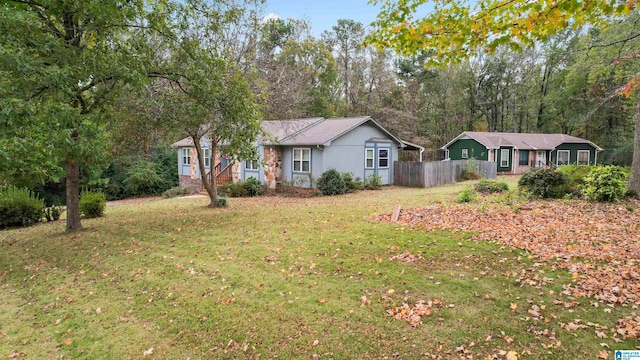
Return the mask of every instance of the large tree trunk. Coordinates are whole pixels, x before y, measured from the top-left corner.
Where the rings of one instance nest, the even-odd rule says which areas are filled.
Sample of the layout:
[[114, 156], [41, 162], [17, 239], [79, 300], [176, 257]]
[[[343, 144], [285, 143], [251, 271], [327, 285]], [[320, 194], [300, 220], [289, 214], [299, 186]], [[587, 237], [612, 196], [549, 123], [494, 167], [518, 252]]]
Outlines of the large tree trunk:
[[633, 159], [631, 173], [628, 186], [630, 190], [634, 191], [640, 197], [640, 87], [638, 87], [638, 97], [636, 107], [635, 120], [634, 143]]
[[66, 160], [66, 209], [67, 213], [66, 230], [68, 232], [76, 231], [82, 228], [80, 215], [79, 202], [79, 166], [78, 159]]
[[206, 175], [206, 171], [204, 163], [203, 153], [200, 141], [200, 137], [196, 136], [192, 136], [196, 150], [198, 160], [198, 164], [201, 176], [202, 183], [208, 194], [210, 199], [210, 203], [207, 207], [213, 208], [218, 206], [217, 202], [218, 198], [216, 182], [215, 170], [215, 156], [217, 149], [216, 139], [212, 136], [211, 143], [211, 156], [213, 161], [211, 163], [211, 171], [213, 171], [212, 177], [212, 181], [209, 182]]

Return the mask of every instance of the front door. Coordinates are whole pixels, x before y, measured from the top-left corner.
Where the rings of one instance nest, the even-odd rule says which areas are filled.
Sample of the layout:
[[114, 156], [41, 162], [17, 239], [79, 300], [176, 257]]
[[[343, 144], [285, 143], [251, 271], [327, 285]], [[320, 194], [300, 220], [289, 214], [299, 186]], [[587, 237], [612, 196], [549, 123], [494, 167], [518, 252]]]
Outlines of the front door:
[[546, 151], [536, 151], [536, 156], [535, 167], [542, 167], [546, 166], [547, 159], [546, 158]]

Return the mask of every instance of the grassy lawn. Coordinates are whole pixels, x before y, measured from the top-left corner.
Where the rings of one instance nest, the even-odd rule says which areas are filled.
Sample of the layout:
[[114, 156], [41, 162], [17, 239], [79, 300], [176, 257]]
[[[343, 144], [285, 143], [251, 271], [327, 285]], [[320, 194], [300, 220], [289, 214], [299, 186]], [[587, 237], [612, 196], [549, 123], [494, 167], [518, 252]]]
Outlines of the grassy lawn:
[[[574, 298], [560, 294], [573, 277], [565, 270], [536, 262], [529, 254], [491, 241], [469, 241], [471, 234], [445, 231], [428, 231], [375, 221], [372, 214], [392, 211], [397, 203], [407, 208], [438, 202], [451, 203], [467, 183], [430, 189], [387, 188], [335, 197], [300, 199], [277, 197], [231, 199], [228, 209], [207, 210], [205, 198], [155, 200], [144, 203], [108, 207], [106, 217], [82, 222], [87, 229], [75, 234], [63, 234], [64, 224], [59, 222], [0, 232], [0, 357], [39, 359], [64, 358], [116, 359], [135, 358], [179, 359], [220, 358], [319, 358], [324, 359], [371, 358], [468, 358], [593, 359], [607, 354], [613, 360], [613, 349], [635, 349], [638, 340], [622, 339], [623, 343], [613, 342], [616, 320], [635, 313], [634, 306], [608, 306], [590, 299]], [[386, 311], [406, 305], [405, 311], [421, 301], [431, 302], [430, 315], [424, 315], [418, 325], [389, 316]], [[518, 274], [534, 274], [554, 281], [522, 286]], [[403, 259], [396, 257], [404, 253], [415, 257]], [[516, 177], [506, 178], [514, 188]]]

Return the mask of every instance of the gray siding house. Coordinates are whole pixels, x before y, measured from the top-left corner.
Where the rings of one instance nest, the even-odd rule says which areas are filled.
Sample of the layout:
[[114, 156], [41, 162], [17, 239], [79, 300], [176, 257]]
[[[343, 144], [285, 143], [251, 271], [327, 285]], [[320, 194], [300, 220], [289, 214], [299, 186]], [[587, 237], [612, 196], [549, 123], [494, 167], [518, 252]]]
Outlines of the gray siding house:
[[445, 159], [458, 160], [471, 158], [496, 162], [498, 172], [507, 172], [519, 174], [533, 167], [544, 167], [551, 164], [556, 165], [576, 164], [581, 165], [595, 165], [597, 161], [597, 154], [604, 150], [597, 145], [588, 140], [564, 134], [503, 133], [499, 132], [468, 132], [462, 133], [441, 148], [445, 153]]
[[[406, 145], [369, 116], [341, 118], [310, 118], [285, 120], [263, 121], [262, 126], [266, 135], [255, 143], [260, 156], [260, 160], [249, 160], [233, 163], [228, 162], [223, 155], [217, 154], [213, 156], [209, 153], [208, 172], [214, 165], [214, 172], [218, 175], [226, 172], [231, 175], [226, 179], [236, 181], [245, 180], [251, 177], [258, 179], [269, 189], [275, 189], [277, 185], [284, 181], [295, 186], [307, 187], [311, 185], [310, 178], [318, 178], [328, 169], [333, 168], [341, 172], [351, 172], [355, 178], [365, 179], [374, 173], [381, 177], [383, 184], [393, 184], [393, 163], [398, 160], [398, 154]], [[192, 142], [187, 138], [173, 144], [178, 150], [178, 164], [180, 179], [180, 186], [197, 190], [201, 189], [199, 172], [196, 165], [195, 149]], [[205, 139], [205, 149], [210, 147]]]

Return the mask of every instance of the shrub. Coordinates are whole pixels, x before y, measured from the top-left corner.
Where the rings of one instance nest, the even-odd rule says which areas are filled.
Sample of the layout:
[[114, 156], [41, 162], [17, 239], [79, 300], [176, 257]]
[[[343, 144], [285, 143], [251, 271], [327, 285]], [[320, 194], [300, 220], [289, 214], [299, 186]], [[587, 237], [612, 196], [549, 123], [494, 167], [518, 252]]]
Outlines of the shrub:
[[55, 221], [59, 220], [60, 217], [62, 212], [63, 212], [63, 208], [59, 206], [53, 206], [44, 209], [44, 216], [47, 222], [48, 221]]
[[165, 181], [156, 169], [156, 165], [152, 162], [145, 160], [138, 160], [129, 167], [126, 172], [127, 176], [124, 181], [125, 193], [129, 196], [154, 195], [160, 194], [166, 188]]
[[584, 184], [584, 180], [595, 167], [596, 166], [590, 166], [570, 164], [571, 165], [563, 165], [558, 168], [558, 172], [564, 174], [566, 179], [566, 192], [570, 193], [574, 197], [578, 197], [582, 195], [582, 188]]
[[594, 201], [615, 202], [619, 201], [625, 194], [627, 190], [627, 185], [628, 177], [623, 169], [617, 166], [602, 166], [593, 168], [589, 175], [584, 178], [584, 183], [583, 192], [586, 198], [586, 199]]
[[472, 158], [468, 160], [467, 161], [464, 168], [462, 169], [460, 177], [461, 180], [474, 180], [479, 179], [482, 177], [481, 176], [478, 172], [478, 166], [477, 162], [475, 158]]
[[100, 191], [86, 191], [86, 190], [81, 193], [79, 205], [81, 214], [82, 214], [87, 218], [94, 218], [103, 216], [106, 203], [106, 199], [105, 194]]
[[320, 192], [324, 195], [335, 195], [344, 194], [348, 191], [348, 187], [344, 180], [342, 175], [335, 169], [329, 169], [323, 173], [321, 177], [317, 181], [317, 187]]
[[248, 195], [245, 188], [243, 182], [232, 182], [230, 183], [224, 184], [219, 187], [219, 193], [224, 196], [235, 197], [244, 197]]
[[456, 199], [457, 202], [462, 203], [470, 202], [474, 199], [475, 195], [473, 188], [468, 187], [460, 192]]
[[40, 199], [27, 188], [17, 188], [12, 186], [8, 186], [0, 191], [0, 229], [12, 227], [18, 227], [30, 225], [41, 221], [44, 214], [45, 205], [44, 200]]
[[229, 183], [221, 185], [219, 189], [220, 194], [225, 195], [231, 197], [246, 197], [262, 195], [264, 193], [264, 189], [262, 185], [258, 179], [251, 177], [246, 180], [247, 181], [241, 182]]
[[184, 188], [177, 186], [179, 187], [174, 187], [163, 192], [162, 195], [165, 198], [171, 198], [186, 195], [190, 193], [189, 189]]
[[343, 174], [342, 172], [342, 177], [349, 191], [350, 190], [358, 190], [363, 188], [363, 184], [360, 178], [355, 178], [353, 177], [353, 173], [349, 172], [344, 172]]
[[524, 173], [518, 182], [519, 188], [527, 192], [529, 196], [536, 198], [541, 198], [545, 199], [550, 198], [559, 198], [564, 197], [566, 185], [565, 175], [553, 169], [543, 168], [534, 168]]
[[222, 197], [222, 196], [217, 198], [216, 205], [219, 207], [227, 207], [228, 205], [228, 203], [226, 197]]
[[364, 187], [367, 189], [373, 190], [377, 190], [381, 188], [383, 184], [382, 185], [382, 180], [380, 176], [377, 174], [371, 174], [365, 179], [364, 183]]
[[261, 195], [264, 193], [264, 189], [262, 185], [259, 180], [253, 177], [249, 177], [242, 185], [246, 193], [246, 196], [256, 196]]
[[499, 193], [504, 192], [509, 190], [508, 184], [504, 182], [500, 182], [493, 180], [489, 180], [481, 179], [474, 187], [475, 191], [485, 194], [495, 193]]
[[460, 177], [461, 180], [475, 180], [481, 178], [480, 174], [477, 173], [477, 171], [468, 169], [466, 167], [462, 169]]

